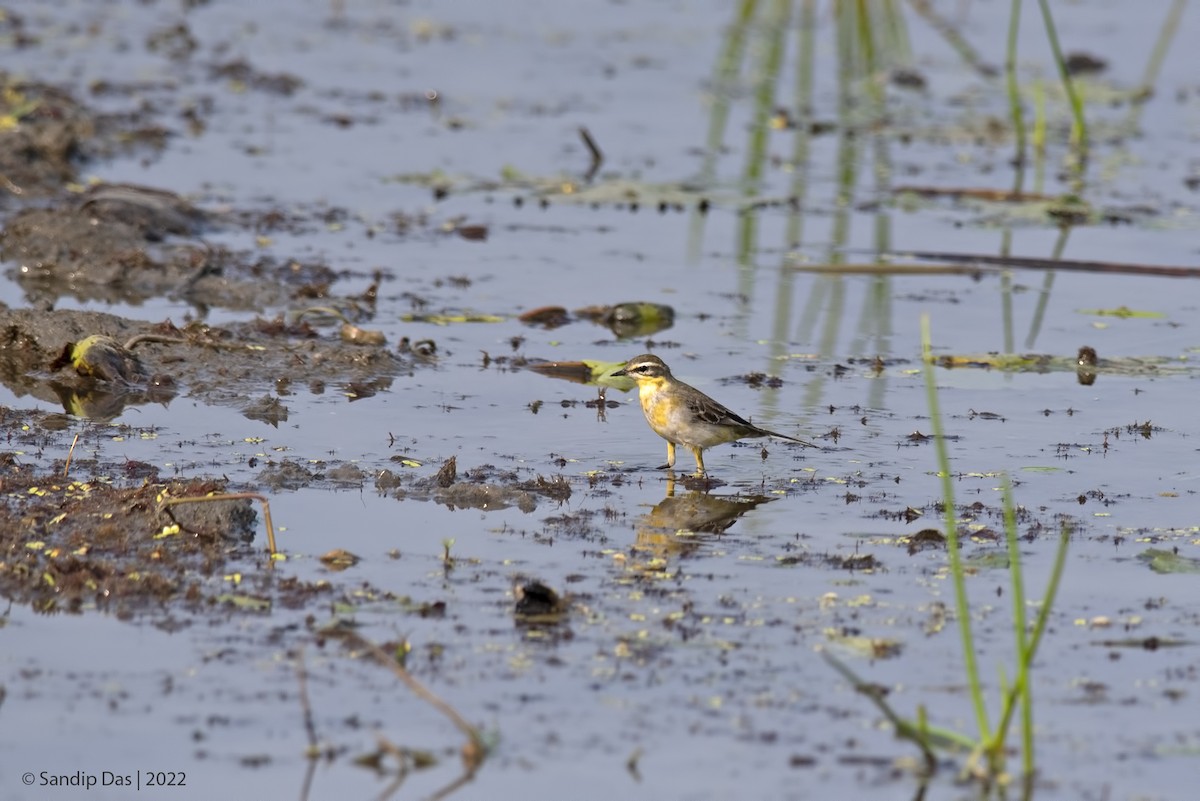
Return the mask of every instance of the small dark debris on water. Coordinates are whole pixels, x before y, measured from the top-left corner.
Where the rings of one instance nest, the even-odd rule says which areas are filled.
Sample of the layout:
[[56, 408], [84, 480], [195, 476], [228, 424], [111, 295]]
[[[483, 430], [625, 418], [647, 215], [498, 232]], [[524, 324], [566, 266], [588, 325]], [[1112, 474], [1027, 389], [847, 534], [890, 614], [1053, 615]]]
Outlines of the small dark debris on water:
[[375, 482], [375, 488], [382, 492], [397, 488], [404, 483], [399, 475], [389, 469], [383, 469], [376, 475]]
[[435, 481], [439, 487], [445, 488], [454, 484], [457, 478], [457, 465], [455, 456], [451, 456], [440, 467], [435, 477]]
[[528, 514], [537, 508], [537, 501], [533, 494], [519, 487], [506, 486], [496, 483], [475, 483], [471, 481], [459, 481], [447, 487], [438, 487], [431, 495], [422, 487], [415, 487], [408, 491], [400, 490], [393, 494], [398, 498], [422, 499], [428, 497], [452, 510], [469, 508], [492, 511], [515, 507]]
[[158, 481], [159, 468], [147, 462], [129, 459], [122, 464], [122, 471], [125, 478]]
[[319, 558], [324, 565], [332, 570], [339, 571], [345, 570], [355, 565], [361, 561], [360, 557], [344, 549], [339, 548], [328, 551]]
[[584, 176], [585, 182], [591, 182], [598, 172], [604, 161], [604, 156], [602, 151], [595, 139], [587, 128], [581, 126], [578, 130], [579, 135], [589, 154], [590, 159], [588, 169]]
[[542, 495], [551, 499], [561, 502], [568, 500], [572, 493], [570, 484], [563, 476], [556, 476], [549, 479], [539, 475], [534, 480], [524, 482], [519, 485], [521, 489]]
[[1102, 640], [1095, 644], [1103, 647], [1114, 648], [1120, 647], [1129, 648], [1138, 648], [1148, 651], [1156, 651], [1161, 648], [1185, 646], [1195, 644], [1191, 641], [1161, 638], [1156, 635], [1143, 638], [1133, 638], [1113, 640]]
[[519, 321], [527, 325], [538, 326], [548, 330], [552, 330], [568, 324], [571, 320], [569, 312], [563, 306], [543, 306], [525, 312], [518, 317]]
[[196, 236], [204, 231], [210, 220], [208, 215], [172, 192], [154, 187], [117, 183], [100, 183], [89, 188], [82, 196], [79, 208], [105, 224], [120, 223], [140, 231], [147, 241], [161, 241], [169, 235]]
[[623, 338], [647, 337], [673, 326], [675, 314], [673, 307], [661, 304], [640, 301], [619, 303], [609, 308], [600, 318], [600, 322], [605, 325], [617, 336]]
[[[527, 369], [549, 377], [564, 379], [578, 383], [590, 383], [593, 379], [592, 368], [584, 361], [535, 361], [531, 360], [526, 363]], [[537, 400], [539, 408], [542, 402]]]
[[1002, 422], [1006, 422], [1006, 418], [997, 413], [984, 411], [980, 412], [973, 409], [970, 409], [968, 413], [968, 418], [972, 420], [977, 417], [986, 420], [998, 420]]
[[1105, 436], [1111, 436], [1115, 439], [1119, 439], [1122, 433], [1140, 437], [1144, 439], [1150, 439], [1154, 433], [1164, 433], [1165, 429], [1154, 425], [1148, 420], [1144, 422], [1134, 422], [1122, 427], [1115, 427], [1104, 431]]
[[243, 59], [235, 59], [224, 63], [211, 66], [209, 70], [212, 77], [235, 82], [255, 91], [285, 97], [291, 96], [306, 84], [297, 76], [285, 72], [271, 73], [259, 70]]
[[879, 568], [880, 564], [876, 558], [870, 554], [856, 554], [851, 556], [839, 557], [834, 561], [840, 562], [840, 567], [850, 571], [871, 571]]
[[256, 400], [250, 401], [243, 409], [241, 414], [248, 419], [264, 422], [277, 428], [280, 422], [288, 421], [289, 412], [288, 408], [279, 398], [272, 396], [264, 396]]
[[913, 69], [907, 68], [896, 68], [891, 71], [890, 81], [893, 85], [903, 89], [920, 90], [925, 90], [927, 83], [926, 78], [919, 72]]
[[589, 408], [606, 409], [614, 409], [620, 406], [620, 405], [617, 401], [609, 400], [602, 396], [589, 400], [584, 403], [585, 407]]
[[1067, 54], [1064, 63], [1066, 71], [1073, 76], [1101, 73], [1108, 68], [1108, 61], [1102, 58], [1085, 52], [1078, 51]]
[[1093, 386], [1097, 378], [1098, 356], [1094, 348], [1087, 346], [1082, 346], [1077, 353], [1077, 367], [1076, 371], [1078, 383], [1083, 386]]
[[784, 383], [782, 379], [776, 376], [770, 376], [761, 372], [756, 371], [726, 379], [723, 383], [727, 383], [740, 382], [749, 387], [757, 389], [764, 387], [775, 388], [782, 387]]
[[939, 530], [928, 528], [920, 531], [910, 537], [906, 540], [908, 555], [913, 555], [918, 552], [930, 549], [941, 549], [945, 547], [946, 540], [944, 535]]
[[256, 478], [258, 482], [275, 491], [300, 489], [313, 483], [317, 478], [317, 474], [309, 470], [297, 462], [286, 459], [280, 462], [270, 465], [262, 470]]
[[342, 394], [351, 402], [375, 396], [377, 393], [377, 388], [368, 382], [348, 382], [342, 389]]
[[381, 347], [386, 345], [386, 337], [380, 330], [366, 329], [350, 323], [343, 323], [340, 329], [339, 334], [341, 341], [347, 344], [358, 345], [370, 347]]
[[402, 354], [411, 354], [424, 360], [430, 360], [435, 358], [438, 350], [435, 340], [429, 339], [424, 339], [412, 341], [407, 337], [402, 337], [397, 346], [398, 352]]
[[975, 541], [992, 542], [998, 542], [1003, 539], [1002, 535], [995, 529], [986, 526], [972, 532], [960, 534], [960, 538], [967, 536]]
[[461, 225], [454, 230], [461, 238], [470, 241], [486, 241], [489, 234], [489, 228], [485, 225]]
[[517, 582], [513, 589], [515, 599], [514, 618], [519, 623], [530, 625], [552, 625], [562, 622], [566, 617], [567, 605], [561, 596], [551, 587], [539, 580]]
[[333, 467], [327, 470], [324, 477], [329, 481], [344, 484], [362, 484], [366, 477], [366, 473], [356, 465], [348, 463], [344, 463]]

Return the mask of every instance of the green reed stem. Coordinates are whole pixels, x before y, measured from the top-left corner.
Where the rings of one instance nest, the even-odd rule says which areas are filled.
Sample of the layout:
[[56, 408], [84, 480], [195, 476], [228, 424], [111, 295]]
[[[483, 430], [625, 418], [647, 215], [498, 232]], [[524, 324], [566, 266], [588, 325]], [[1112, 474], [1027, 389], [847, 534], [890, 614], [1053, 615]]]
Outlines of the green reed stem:
[[1033, 191], [1039, 194], [1043, 192], [1045, 180], [1047, 121], [1045, 85], [1038, 79], [1033, 82], [1034, 105], [1035, 113], [1032, 139], [1034, 158], [1034, 182]]
[[[804, 226], [809, 185], [811, 144], [812, 140], [813, 98], [815, 59], [816, 0], [801, 0], [798, 19], [795, 24], [797, 48], [793, 91], [791, 102], [796, 124], [792, 132], [791, 171], [789, 195], [795, 207], [787, 216], [784, 247], [786, 253], [803, 245]], [[777, 359], [785, 355], [789, 338], [787, 332], [791, 324], [796, 271], [781, 263], [778, 272], [770, 349], [770, 357]]]
[[954, 490], [938, 397], [931, 342], [930, 320], [928, 314], [922, 314], [920, 322], [924, 377], [939, 472], [941, 477], [949, 567], [954, 586], [958, 622], [963, 651], [964, 665], [981, 739], [986, 741], [991, 733], [979, 675], [970, 617], [970, 609], [959, 545], [954, 498]]
[[[1018, 176], [1023, 175], [1023, 170], [1019, 168], [1024, 164], [1026, 155], [1026, 135], [1023, 110], [1016, 70], [1018, 37], [1022, 0], [1011, 0], [1005, 67], [1006, 80], [1012, 123], [1016, 141], [1016, 149], [1015, 162], [1018, 166]], [[1021, 188], [1019, 182], [1015, 190], [1019, 192]]]
[[[1019, 697], [1021, 702], [1022, 720], [1022, 754], [1026, 775], [1030, 774], [1033, 769], [1032, 690], [1029, 678], [1028, 641], [1026, 603], [1016, 520], [1016, 512], [1010, 476], [1004, 474], [1001, 485], [1006, 541], [1008, 545], [1011, 593], [1013, 604], [1013, 616], [1014, 636], [1017, 647], [1018, 659], [1016, 682], [1008, 697]], [[1012, 704], [1005, 704], [998, 730], [1001, 744], [1008, 727], [1011, 714]]]
[[1181, 27], [1179, 23], [1188, 0], [1174, 0], [1160, 30], [1160, 34], [1153, 48], [1134, 100], [1129, 106], [1129, 112], [1124, 126], [1126, 135], [1136, 135], [1137, 129], [1143, 109], [1147, 106], [1146, 100], [1152, 95], [1158, 75], [1169, 48]]
[[[710, 89], [711, 97], [711, 108], [705, 142], [706, 146], [700, 174], [702, 185], [711, 185], [716, 177], [717, 163], [725, 138], [725, 133], [729, 118], [732, 99], [736, 92], [736, 87], [749, 29], [757, 7], [757, 0], [740, 0], [735, 16], [725, 35], [724, 42], [717, 60]], [[688, 236], [688, 260], [693, 263], [698, 260], [702, 247], [703, 232], [708, 215], [693, 206]]]
[[1039, 0], [1039, 2], [1048, 39], [1065, 91], [1070, 103], [1074, 120], [1073, 132], [1081, 155], [1086, 156], [1088, 148], [1088, 138], [1086, 122], [1084, 118], [1082, 99], [1078, 92], [1067, 70], [1065, 60], [1059, 42], [1050, 9], [1048, 0]]
[[[763, 40], [755, 43], [761, 52], [753, 76], [755, 87], [753, 112], [741, 185], [743, 195], [750, 201], [761, 194], [763, 176], [767, 161], [767, 147], [775, 101], [775, 95], [781, 72], [788, 18], [791, 10], [789, 0], [775, 0], [756, 29], [763, 31]], [[743, 268], [753, 267], [755, 263], [759, 217], [757, 209], [745, 208], [740, 215], [737, 246], [738, 262]], [[753, 297], [754, 280], [750, 270], [743, 269], [739, 277], [738, 287], [742, 297]]]
[[[1024, 345], [1028, 348], [1033, 347], [1041, 328], [1048, 305], [1048, 301], [1055, 282], [1056, 271], [1050, 270], [1044, 275], [1043, 282], [1031, 320], [1030, 329]], [[1071, 230], [1071, 226], [1061, 226], [1050, 259], [1057, 260], [1062, 257]]]
[[[1018, 702], [1021, 708], [1022, 758], [1024, 775], [1028, 778], [1033, 776], [1035, 768], [1035, 755], [1033, 745], [1033, 703], [1030, 671], [1056, 597], [1066, 562], [1071, 529], [1065, 526], [1061, 534], [1050, 578], [1031, 635], [1026, 635], [1024, 609], [1014, 624], [1017, 628], [1018, 651], [1017, 680], [1004, 693], [1001, 720], [992, 739], [985, 747], [993, 764], [1002, 758], [1006, 733]], [[1015, 520], [1010, 535], [1010, 554], [1015, 552]], [[1010, 506], [1006, 500], [1006, 528]], [[1014, 576], [1014, 595], [1018, 590]]]
[[735, 18], [726, 35], [724, 43], [718, 58], [711, 89], [712, 95], [712, 110], [707, 133], [703, 175], [707, 180], [715, 176], [715, 163], [723, 144], [730, 111], [730, 102], [735, 90], [736, 82], [744, 51], [748, 30], [757, 6], [757, 0], [743, 0], [739, 4]]

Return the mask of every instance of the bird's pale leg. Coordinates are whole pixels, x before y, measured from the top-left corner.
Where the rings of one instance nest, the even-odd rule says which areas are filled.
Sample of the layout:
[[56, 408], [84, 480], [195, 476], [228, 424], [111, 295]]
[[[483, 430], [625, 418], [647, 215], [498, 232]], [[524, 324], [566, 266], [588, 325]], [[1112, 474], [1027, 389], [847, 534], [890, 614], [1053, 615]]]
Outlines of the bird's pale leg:
[[665, 465], [660, 465], [657, 469], [663, 470], [664, 469], [672, 469], [675, 462], [675, 443], [668, 441], [667, 444], [667, 461]]
[[703, 461], [702, 454], [703, 449], [697, 446], [688, 446], [696, 461], [697, 465], [696, 477], [704, 476], [706, 472]]

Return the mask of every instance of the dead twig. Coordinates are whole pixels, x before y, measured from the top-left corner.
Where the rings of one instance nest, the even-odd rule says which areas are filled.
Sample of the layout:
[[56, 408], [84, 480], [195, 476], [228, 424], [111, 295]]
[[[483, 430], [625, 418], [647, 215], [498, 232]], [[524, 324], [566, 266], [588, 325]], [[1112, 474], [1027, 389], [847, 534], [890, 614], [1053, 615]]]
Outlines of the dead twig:
[[66, 479], [68, 475], [70, 465], [73, 457], [73, 453], [80, 436], [81, 435], [77, 432], [74, 437], [67, 456], [63, 472], [63, 478]]
[[144, 342], [148, 343], [171, 344], [189, 344], [188, 340], [184, 338], [157, 334], [144, 334], [135, 335], [128, 339], [123, 345], [124, 350], [131, 350], [139, 344]]
[[820, 274], [861, 275], [960, 275], [979, 276], [984, 273], [998, 272], [1001, 268], [982, 265], [973, 266], [957, 265], [902, 264], [889, 262], [877, 263], [822, 263], [796, 263], [789, 265], [788, 269], [797, 272]]
[[302, 647], [297, 654], [296, 667], [298, 686], [298, 692], [302, 706], [304, 726], [309, 743], [309, 747], [306, 753], [306, 757], [311, 760], [317, 759], [320, 755], [319, 741], [316, 733], [311, 704], [307, 688], [307, 674], [304, 657], [304, 651]]
[[1073, 271], [1139, 275], [1150, 275], [1179, 278], [1200, 278], [1200, 268], [1192, 267], [1081, 260], [1069, 260], [962, 253], [921, 251], [909, 251], [890, 254], [917, 259], [960, 262], [966, 264], [987, 265], [1020, 269]]
[[604, 161], [604, 155], [586, 127], [579, 127], [580, 136], [590, 155], [590, 163], [589, 168], [584, 177], [586, 182], [590, 182], [598, 172]]
[[352, 644], [367, 651], [376, 662], [392, 671], [400, 681], [406, 685], [413, 694], [425, 701], [447, 718], [467, 737], [468, 741], [462, 748], [462, 756], [466, 772], [456, 786], [469, 780], [482, 764], [487, 754], [487, 746], [478, 728], [469, 723], [459, 712], [416, 679], [409, 671], [377, 644], [350, 630], [343, 629], [337, 631], [335, 635]]

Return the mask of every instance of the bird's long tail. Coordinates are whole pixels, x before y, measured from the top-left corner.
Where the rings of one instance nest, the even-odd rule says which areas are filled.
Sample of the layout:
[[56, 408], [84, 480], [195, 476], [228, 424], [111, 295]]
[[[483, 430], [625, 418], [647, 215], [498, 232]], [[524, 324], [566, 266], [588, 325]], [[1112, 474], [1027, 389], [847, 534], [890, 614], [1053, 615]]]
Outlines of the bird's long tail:
[[766, 435], [770, 436], [795, 442], [807, 447], [816, 448], [821, 447], [806, 440], [763, 429], [759, 429]]

